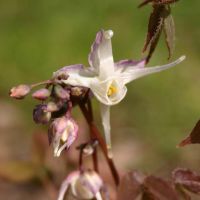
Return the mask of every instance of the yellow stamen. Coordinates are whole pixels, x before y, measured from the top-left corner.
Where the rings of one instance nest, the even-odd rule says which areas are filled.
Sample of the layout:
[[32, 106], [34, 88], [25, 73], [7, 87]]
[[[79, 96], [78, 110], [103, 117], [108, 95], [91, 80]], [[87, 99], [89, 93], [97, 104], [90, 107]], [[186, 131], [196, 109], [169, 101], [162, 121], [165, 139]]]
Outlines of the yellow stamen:
[[117, 88], [115, 86], [111, 85], [108, 90], [107, 93], [107, 94], [109, 97], [114, 94], [117, 93]]
[[69, 131], [65, 130], [61, 137], [61, 142], [65, 143], [67, 141], [68, 137], [68, 132]]

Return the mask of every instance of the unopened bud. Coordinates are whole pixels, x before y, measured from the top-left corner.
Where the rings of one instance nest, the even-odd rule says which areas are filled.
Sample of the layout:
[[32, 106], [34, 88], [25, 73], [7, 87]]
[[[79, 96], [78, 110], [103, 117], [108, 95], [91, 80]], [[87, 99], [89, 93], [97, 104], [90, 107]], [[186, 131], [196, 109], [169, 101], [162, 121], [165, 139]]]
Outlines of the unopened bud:
[[51, 112], [49, 112], [46, 110], [47, 106], [45, 105], [38, 105], [34, 108], [33, 113], [33, 119], [35, 122], [36, 123], [46, 124], [50, 121], [51, 117]]
[[49, 112], [54, 112], [58, 111], [60, 107], [59, 108], [59, 104], [58, 106], [55, 102], [48, 102], [46, 110]]
[[14, 87], [11, 89], [9, 94], [11, 98], [12, 97], [18, 99], [22, 99], [30, 92], [31, 88], [29, 85], [19, 85], [15, 87]]
[[41, 89], [40, 89], [36, 91], [32, 94], [32, 97], [38, 100], [46, 100], [50, 95], [50, 91], [48, 89], [44, 88], [43, 88]]
[[62, 99], [69, 100], [70, 96], [68, 91], [63, 88], [62, 86], [58, 85], [56, 85], [55, 88], [55, 93], [58, 97]]

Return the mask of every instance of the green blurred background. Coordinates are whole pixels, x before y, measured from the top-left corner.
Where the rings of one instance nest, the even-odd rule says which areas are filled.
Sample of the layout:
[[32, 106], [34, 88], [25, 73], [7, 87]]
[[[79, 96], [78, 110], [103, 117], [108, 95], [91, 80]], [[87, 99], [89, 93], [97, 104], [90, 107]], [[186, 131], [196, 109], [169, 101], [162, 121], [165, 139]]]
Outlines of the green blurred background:
[[[23, 102], [15, 101], [9, 98], [8, 92], [11, 87], [22, 83], [38, 82], [50, 78], [53, 72], [62, 66], [79, 63], [88, 64], [87, 57], [96, 33], [100, 28], [114, 30], [113, 45], [114, 57], [116, 61], [121, 59], [130, 58], [139, 59], [143, 56], [141, 52], [146, 34], [148, 19], [152, 6], [147, 6], [141, 9], [137, 9], [140, 0], [56, 0], [0, 0], [0, 78], [1, 82], [0, 87], [0, 124], [1, 144], [5, 146], [0, 156], [0, 160], [7, 160], [26, 144], [26, 140], [36, 129], [42, 129], [41, 125], [37, 127], [32, 121], [32, 109], [36, 102], [29, 97]], [[176, 48], [172, 60], [184, 54], [188, 57], [185, 62], [174, 68], [159, 74], [155, 74], [132, 82], [128, 87], [128, 95], [119, 105], [112, 107], [112, 134], [114, 145], [116, 163], [120, 165], [120, 156], [124, 163], [123, 170], [129, 170], [135, 168], [151, 173], [170, 171], [177, 166], [182, 166], [197, 169], [200, 165], [199, 146], [190, 146], [183, 149], [177, 149], [176, 146], [191, 130], [200, 117], [200, 97], [199, 93], [200, 83], [200, 60], [199, 56], [200, 46], [199, 9], [200, 1], [181, 1], [171, 7], [176, 26]], [[149, 65], [159, 65], [167, 63], [167, 50], [162, 36], [158, 47]], [[97, 120], [100, 125], [98, 113], [98, 103], [94, 101]], [[76, 110], [75, 115], [78, 120], [82, 118]], [[16, 145], [16, 151], [9, 149]], [[16, 138], [15, 132], [20, 132]], [[22, 152], [19, 157], [24, 157]]]

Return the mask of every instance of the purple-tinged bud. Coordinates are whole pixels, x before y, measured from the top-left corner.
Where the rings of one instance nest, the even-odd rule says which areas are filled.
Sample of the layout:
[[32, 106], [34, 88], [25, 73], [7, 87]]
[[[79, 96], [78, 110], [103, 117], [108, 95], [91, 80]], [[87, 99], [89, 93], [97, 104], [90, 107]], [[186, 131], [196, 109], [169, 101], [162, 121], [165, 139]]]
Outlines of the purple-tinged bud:
[[60, 85], [56, 85], [54, 89], [55, 89], [55, 93], [57, 96], [58, 97], [61, 99], [65, 100], [69, 100], [70, 96], [69, 91], [65, 89], [61, 86]]
[[44, 88], [43, 88], [41, 89], [40, 89], [36, 91], [32, 94], [32, 97], [38, 100], [46, 100], [50, 95], [50, 91], [48, 89]]
[[55, 112], [59, 110], [60, 109], [60, 105], [58, 105], [54, 102], [49, 102], [48, 101], [46, 110], [49, 112]]
[[76, 122], [71, 118], [66, 117], [62, 117], [54, 120], [51, 125], [48, 132], [49, 138], [49, 142], [53, 144], [54, 154], [54, 156], [59, 157], [61, 153], [64, 149], [69, 149], [69, 148], [77, 138], [78, 134], [78, 126]]
[[27, 85], [21, 84], [23, 85], [19, 85], [15, 87], [14, 87], [10, 90], [10, 94], [9, 92], [10, 97], [17, 99], [22, 99], [30, 92], [31, 88], [29, 85]]
[[69, 187], [70, 187], [73, 195], [79, 199], [83, 199], [87, 200], [92, 199], [94, 198], [98, 200], [102, 200], [101, 194], [100, 191], [103, 187], [103, 182], [101, 178], [96, 172], [91, 170], [88, 170], [81, 173], [78, 171], [76, 171], [70, 174], [62, 184], [60, 189], [59, 194], [58, 200], [64, 200], [65, 193], [66, 193]]
[[36, 106], [33, 111], [33, 119], [35, 122], [36, 123], [46, 124], [50, 121], [51, 117], [51, 112], [50, 112], [46, 110], [47, 108], [47, 106], [45, 105], [36, 105]]

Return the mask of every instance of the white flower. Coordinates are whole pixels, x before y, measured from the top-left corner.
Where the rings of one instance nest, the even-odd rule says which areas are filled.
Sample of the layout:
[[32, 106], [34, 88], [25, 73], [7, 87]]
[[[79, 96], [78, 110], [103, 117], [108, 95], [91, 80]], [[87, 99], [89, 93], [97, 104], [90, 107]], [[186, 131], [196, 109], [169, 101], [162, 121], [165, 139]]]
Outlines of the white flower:
[[60, 189], [58, 197], [58, 200], [64, 200], [64, 197], [69, 188], [70, 188], [73, 195], [79, 199], [83, 199], [87, 200], [92, 199], [102, 200], [102, 199], [100, 191], [101, 190], [103, 186], [103, 182], [99, 175], [94, 171], [88, 170], [83, 172], [77, 171], [73, 172], [70, 174], [68, 176], [63, 182]]
[[65, 74], [70, 76], [62, 82], [74, 86], [81, 86], [90, 88], [94, 94], [101, 104], [101, 110], [102, 122], [104, 130], [108, 151], [110, 152], [109, 156], [111, 156], [110, 120], [110, 106], [119, 103], [125, 96], [127, 92], [126, 84], [136, 79], [147, 75], [165, 70], [178, 64], [185, 59], [185, 55], [181, 57], [172, 63], [161, 66], [151, 67], [145, 67], [145, 60], [138, 61], [128, 60], [122, 60], [116, 63], [114, 62], [113, 58], [111, 40], [113, 33], [111, 30], [106, 31], [102, 30], [97, 33], [96, 38], [91, 48], [91, 51], [89, 55], [89, 60], [90, 68], [84, 68], [81, 64], [69, 66], [62, 68], [54, 73], [54, 77]]

